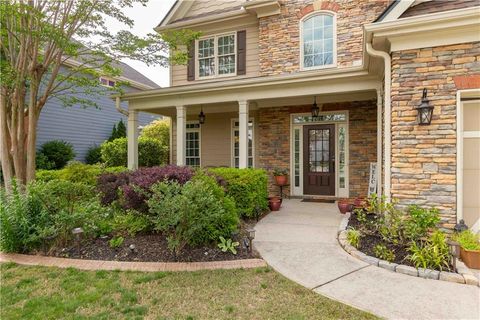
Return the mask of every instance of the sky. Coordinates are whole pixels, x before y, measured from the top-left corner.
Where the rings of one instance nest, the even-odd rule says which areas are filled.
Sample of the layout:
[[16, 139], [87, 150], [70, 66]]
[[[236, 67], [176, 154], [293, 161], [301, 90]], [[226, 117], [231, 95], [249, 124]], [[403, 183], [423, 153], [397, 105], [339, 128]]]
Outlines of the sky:
[[[131, 8], [124, 9], [125, 13], [132, 19], [135, 21], [135, 25], [130, 31], [136, 35], [143, 36], [149, 33], [154, 32], [153, 28], [158, 25], [175, 1], [176, 0], [149, 0], [149, 1], [146, 7], [136, 4]], [[147, 66], [141, 62], [127, 59], [121, 61], [128, 64], [164, 88], [169, 85], [169, 69], [157, 66]], [[113, 32], [127, 29], [127, 26], [114, 20], [109, 21], [111, 29]]]

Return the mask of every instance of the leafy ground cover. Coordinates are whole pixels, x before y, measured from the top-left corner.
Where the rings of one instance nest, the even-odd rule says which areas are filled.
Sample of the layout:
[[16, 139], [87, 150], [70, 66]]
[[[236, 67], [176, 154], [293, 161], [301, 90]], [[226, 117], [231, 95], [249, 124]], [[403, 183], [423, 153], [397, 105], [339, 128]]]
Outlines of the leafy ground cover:
[[290, 281], [269, 268], [168, 273], [164, 272], [151, 273], [108, 271], [82, 271], [71, 269], [20, 266], [12, 263], [0, 264], [1, 277], [0, 288], [2, 306], [0, 313], [0, 319], [172, 319], [376, 319], [375, 316], [321, 296]]

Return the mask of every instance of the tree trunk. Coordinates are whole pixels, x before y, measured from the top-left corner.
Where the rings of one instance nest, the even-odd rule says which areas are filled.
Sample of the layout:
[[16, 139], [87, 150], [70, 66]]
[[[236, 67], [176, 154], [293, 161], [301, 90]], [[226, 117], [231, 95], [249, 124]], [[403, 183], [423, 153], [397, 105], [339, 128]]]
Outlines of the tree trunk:
[[37, 133], [38, 113], [35, 106], [36, 98], [33, 103], [29, 100], [28, 125], [27, 137], [26, 156], [26, 183], [27, 183], [35, 179], [36, 159], [36, 141]]
[[0, 99], [0, 158], [3, 177], [4, 183], [7, 192], [11, 191], [11, 181], [13, 177], [13, 171], [11, 159], [9, 151], [9, 135], [7, 125], [7, 109], [6, 92], [5, 88], [1, 88]]

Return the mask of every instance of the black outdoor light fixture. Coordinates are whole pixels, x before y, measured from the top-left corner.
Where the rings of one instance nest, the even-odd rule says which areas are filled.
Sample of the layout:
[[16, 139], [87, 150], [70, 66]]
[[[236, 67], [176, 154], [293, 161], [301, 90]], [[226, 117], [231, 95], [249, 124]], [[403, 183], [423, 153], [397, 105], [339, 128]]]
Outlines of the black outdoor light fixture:
[[460, 244], [457, 242], [452, 240], [448, 240], [447, 243], [449, 245], [450, 249], [450, 253], [452, 258], [452, 263], [454, 273], [456, 270], [456, 261], [460, 256]]
[[72, 234], [74, 235], [75, 241], [77, 248], [77, 249], [80, 254], [80, 245], [82, 236], [84, 232], [82, 228], [81, 227], [77, 227], [72, 230]]
[[320, 109], [317, 104], [316, 99], [316, 95], [314, 98], [314, 102], [311, 109], [312, 116], [314, 119], [318, 117]]
[[432, 106], [427, 98], [427, 90], [425, 87], [423, 90], [422, 101], [420, 105], [416, 107], [418, 113], [417, 120], [419, 125], [430, 125], [431, 123], [434, 106]]
[[454, 231], [457, 233], [459, 233], [463, 231], [468, 230], [468, 226], [465, 223], [463, 219], [461, 219], [454, 227]]
[[199, 115], [199, 122], [200, 124], [204, 124], [205, 122], [205, 115], [203, 111], [203, 105], [202, 105], [200, 114]]
[[255, 237], [255, 229], [251, 228], [246, 230], [247, 232], [247, 237], [249, 241], [249, 252], [252, 253], [253, 247], [253, 243], [252, 245], [253, 240]]

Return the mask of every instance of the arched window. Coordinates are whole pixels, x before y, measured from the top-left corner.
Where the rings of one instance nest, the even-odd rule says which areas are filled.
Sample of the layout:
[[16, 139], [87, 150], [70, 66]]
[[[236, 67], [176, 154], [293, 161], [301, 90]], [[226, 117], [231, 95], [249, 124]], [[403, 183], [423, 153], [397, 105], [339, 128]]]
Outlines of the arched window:
[[301, 39], [301, 58], [302, 67], [305, 69], [332, 66], [336, 65], [336, 51], [335, 18], [334, 14], [322, 12], [307, 16], [306, 18], [301, 21], [301, 30], [302, 34]]

